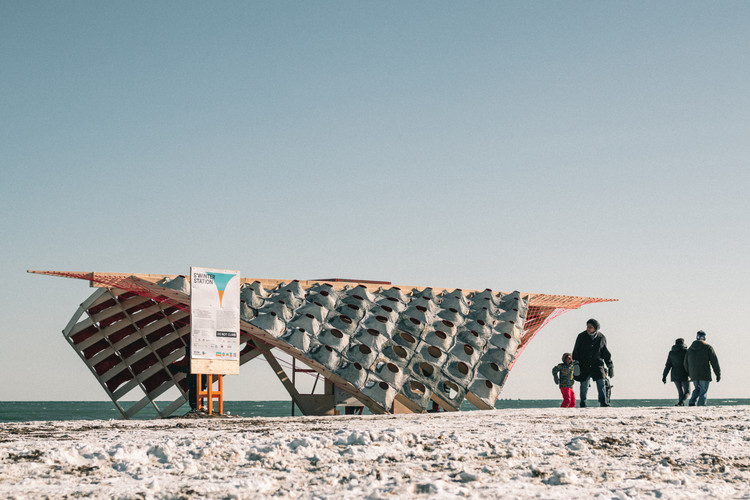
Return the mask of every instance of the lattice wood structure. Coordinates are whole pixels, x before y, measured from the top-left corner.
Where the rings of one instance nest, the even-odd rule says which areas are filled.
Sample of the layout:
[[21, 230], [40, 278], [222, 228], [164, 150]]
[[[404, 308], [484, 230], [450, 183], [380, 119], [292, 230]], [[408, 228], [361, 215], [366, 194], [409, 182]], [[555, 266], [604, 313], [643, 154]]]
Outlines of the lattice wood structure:
[[[374, 413], [421, 412], [429, 409], [433, 401], [449, 412], [458, 410], [464, 399], [481, 409], [492, 409], [505, 381], [518, 356], [544, 325], [564, 312], [587, 304], [616, 300], [609, 299], [513, 292], [509, 293], [429, 287], [393, 286], [388, 283], [339, 280], [291, 281], [243, 278], [240, 329], [240, 365], [262, 354], [304, 414], [332, 414], [337, 403], [365, 405]], [[190, 332], [189, 280], [183, 276], [86, 272], [28, 271], [32, 273], [88, 280], [97, 289], [79, 308], [62, 333], [125, 418], [130, 418], [151, 404], [162, 418], [175, 413], [187, 400], [185, 343]], [[272, 350], [282, 350], [326, 379], [325, 394], [300, 394]], [[181, 394], [171, 402], [155, 401], [175, 386]]]

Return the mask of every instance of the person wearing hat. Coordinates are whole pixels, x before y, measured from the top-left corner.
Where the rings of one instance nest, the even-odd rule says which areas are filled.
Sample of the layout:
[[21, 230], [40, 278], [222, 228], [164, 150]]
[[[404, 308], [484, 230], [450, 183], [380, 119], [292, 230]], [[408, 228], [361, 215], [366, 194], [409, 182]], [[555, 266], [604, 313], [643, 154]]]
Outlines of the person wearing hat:
[[697, 332], [696, 339], [691, 345], [687, 351], [684, 361], [684, 367], [690, 378], [693, 381], [694, 389], [689, 402], [689, 406], [704, 406], [709, 385], [712, 380], [711, 373], [712, 368], [716, 376], [716, 381], [719, 382], [721, 378], [721, 373], [719, 363], [714, 350], [710, 345], [706, 343], [706, 333], [702, 330]]
[[573, 359], [579, 363], [580, 375], [576, 378], [580, 383], [580, 401], [579, 406], [582, 408], [587, 406], [586, 402], [589, 383], [590, 378], [594, 380], [597, 386], [599, 405], [606, 408], [610, 405], [606, 390], [605, 376], [613, 377], [613, 365], [610, 351], [608, 350], [606, 337], [599, 331], [600, 325], [596, 319], [588, 319], [586, 330], [578, 334], [572, 354]]
[[667, 375], [671, 372], [671, 380], [677, 388], [678, 392], [678, 403], [674, 406], [684, 406], [685, 401], [690, 393], [690, 386], [687, 372], [684, 367], [684, 360], [687, 349], [683, 338], [677, 338], [670, 351], [667, 359], [663, 373], [662, 382], [666, 384]]

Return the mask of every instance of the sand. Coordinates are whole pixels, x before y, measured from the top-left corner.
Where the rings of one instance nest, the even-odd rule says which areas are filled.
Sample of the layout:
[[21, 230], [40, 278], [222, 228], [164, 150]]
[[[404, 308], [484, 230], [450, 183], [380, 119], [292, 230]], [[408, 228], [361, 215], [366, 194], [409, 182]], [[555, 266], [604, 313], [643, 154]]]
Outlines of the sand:
[[0, 496], [11, 498], [260, 498], [329, 499], [424, 498], [750, 498], [750, 406], [724, 406], [720, 407], [653, 408], [526, 409], [416, 415], [262, 418], [174, 419], [146, 421], [80, 421], [0, 423]]

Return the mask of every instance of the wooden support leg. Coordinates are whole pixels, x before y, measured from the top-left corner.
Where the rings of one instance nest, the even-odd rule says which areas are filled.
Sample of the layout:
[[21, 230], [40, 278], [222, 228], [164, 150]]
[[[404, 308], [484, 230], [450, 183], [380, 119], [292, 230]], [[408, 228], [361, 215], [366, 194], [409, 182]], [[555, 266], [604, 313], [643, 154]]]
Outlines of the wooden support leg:
[[[196, 374], [198, 388], [197, 395], [197, 409], [200, 410], [203, 408], [203, 398], [207, 398], [207, 413], [212, 416], [214, 407], [213, 405], [215, 398], [218, 402], [218, 413], [223, 415], [223, 375], [216, 375], [216, 380], [213, 374], [205, 375], [206, 379], [206, 390], [202, 390], [202, 374]], [[218, 390], [214, 391], [213, 385], [215, 380], [218, 382]]]
[[202, 374], [196, 374], [196, 381], [197, 403], [197, 410], [201, 410], [202, 408]]
[[267, 361], [278, 377], [291, 397], [293, 402], [302, 408], [303, 402], [301, 405], [298, 391], [296, 389], [293, 383], [288, 377], [274, 355], [265, 349], [261, 349], [262, 352]]
[[219, 392], [218, 405], [218, 413], [223, 415], [223, 375], [218, 375], [218, 383], [219, 387], [218, 388]]
[[214, 399], [213, 390], [213, 374], [209, 374], [207, 377], [207, 392], [208, 412], [209, 416], [213, 414], [213, 397]]

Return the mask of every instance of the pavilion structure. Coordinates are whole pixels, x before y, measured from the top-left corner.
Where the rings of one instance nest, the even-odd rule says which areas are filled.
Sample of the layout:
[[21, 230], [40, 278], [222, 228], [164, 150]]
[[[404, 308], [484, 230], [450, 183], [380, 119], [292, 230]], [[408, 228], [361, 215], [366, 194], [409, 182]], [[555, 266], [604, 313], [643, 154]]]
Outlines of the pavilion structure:
[[[374, 414], [430, 411], [437, 405], [445, 411], [458, 411], [465, 400], [480, 409], [493, 409], [509, 373], [521, 353], [543, 326], [564, 312], [587, 304], [617, 300], [587, 297], [398, 285], [382, 282], [334, 279], [320, 280], [283, 280], [242, 278], [240, 306], [240, 365], [262, 355], [305, 415], [337, 414], [337, 407], [366, 407]], [[149, 405], [162, 417], [170, 416], [187, 402], [185, 345], [190, 334], [190, 282], [186, 276], [90, 272], [28, 271], [32, 273], [87, 280], [96, 290], [82, 303], [62, 333], [125, 418], [132, 417]], [[302, 394], [293, 381], [300, 370], [324, 379], [323, 394]], [[289, 375], [275, 354], [281, 351], [292, 357], [295, 366]], [[174, 386], [180, 395], [172, 401], [156, 401]], [[297, 362], [309, 368], [296, 369]]]

